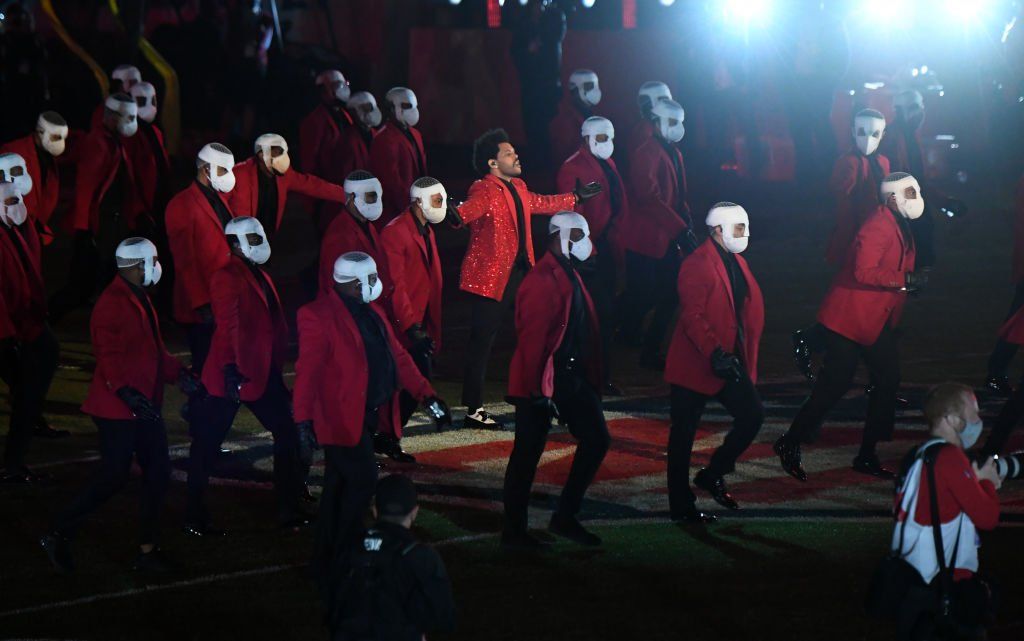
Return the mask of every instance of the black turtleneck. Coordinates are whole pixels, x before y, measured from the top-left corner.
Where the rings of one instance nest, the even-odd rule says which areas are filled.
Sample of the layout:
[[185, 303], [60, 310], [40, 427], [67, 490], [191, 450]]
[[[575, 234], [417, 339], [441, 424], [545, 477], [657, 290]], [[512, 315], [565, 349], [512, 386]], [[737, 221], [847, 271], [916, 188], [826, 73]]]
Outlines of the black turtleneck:
[[422, 162], [422, 158], [415, 140], [409, 127], [404, 127], [397, 123], [394, 124], [402, 133], [412, 146], [416, 164], [416, 176], [425, 176], [426, 170]]
[[142, 307], [146, 315], [148, 321], [155, 341], [158, 341], [159, 333], [156, 315], [147, 292], [143, 287], [136, 285], [125, 279], [125, 282]]
[[584, 356], [583, 347], [589, 341], [589, 326], [588, 311], [584, 298], [581, 284], [572, 261], [559, 253], [555, 255], [559, 264], [565, 271], [572, 286], [572, 291], [569, 317], [563, 338], [554, 355], [554, 363], [558, 371], [570, 371], [579, 370]]
[[680, 152], [674, 144], [656, 136], [656, 139], [671, 159], [675, 176], [679, 187], [676, 191], [676, 202], [672, 203], [673, 209], [686, 220], [688, 227], [693, 228], [692, 222], [689, 216], [685, 214], [686, 210], [686, 195], [685, 191], [682, 187], [685, 183], [685, 176]]
[[623, 188], [616, 173], [607, 160], [599, 158], [595, 156], [604, 174], [609, 187], [609, 197], [612, 211], [610, 219], [614, 219], [619, 213], [621, 208]]
[[[277, 176], [271, 172], [265, 171], [257, 165], [256, 170], [258, 181], [258, 196], [256, 216], [266, 232], [269, 239], [276, 229], [277, 222], [278, 189]], [[257, 157], [254, 162], [263, 164], [263, 160]]]
[[195, 182], [199, 187], [200, 191], [208, 202], [221, 223], [222, 227], [227, 225], [233, 218], [217, 191], [210, 187], [196, 180]]
[[730, 282], [737, 325], [737, 345], [733, 347], [737, 354], [742, 354], [742, 344], [744, 340], [743, 313], [745, 300], [749, 294], [749, 286], [734, 254], [725, 249], [715, 241], [715, 247], [722, 262]]
[[372, 410], [380, 407], [390, 400], [397, 386], [397, 377], [395, 361], [387, 339], [387, 334], [380, 318], [369, 305], [350, 297], [336, 293], [353, 317], [362, 338], [367, 361], [368, 373], [366, 408]]

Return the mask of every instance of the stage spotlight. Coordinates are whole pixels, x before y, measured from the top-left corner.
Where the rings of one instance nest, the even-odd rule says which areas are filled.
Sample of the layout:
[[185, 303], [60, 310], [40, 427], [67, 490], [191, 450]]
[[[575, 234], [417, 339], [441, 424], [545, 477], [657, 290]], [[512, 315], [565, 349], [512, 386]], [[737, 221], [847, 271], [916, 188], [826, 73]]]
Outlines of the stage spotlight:
[[581, 0], [581, 3], [584, 8], [590, 8], [594, 6], [595, 2], [595, 0]]
[[459, 5], [461, 2], [461, 0], [449, 0], [450, 4], [453, 5]]
[[723, 15], [728, 20], [736, 20], [747, 22], [766, 18], [769, 12], [770, 4], [769, 0], [726, 0], [723, 5]]
[[659, 0], [661, 5], [667, 7], [671, 6], [674, 4], [675, 0]]
[[959, 20], [969, 20], [977, 18], [986, 8], [984, 0], [947, 0], [945, 3], [946, 12], [952, 17]]

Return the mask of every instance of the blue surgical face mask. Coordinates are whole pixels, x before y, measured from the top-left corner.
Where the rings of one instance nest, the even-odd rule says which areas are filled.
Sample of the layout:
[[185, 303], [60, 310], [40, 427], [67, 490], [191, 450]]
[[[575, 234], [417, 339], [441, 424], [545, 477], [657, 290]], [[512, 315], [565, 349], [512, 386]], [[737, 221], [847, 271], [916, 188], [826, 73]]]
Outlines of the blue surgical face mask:
[[968, 422], [959, 436], [964, 449], [966, 450], [971, 448], [977, 441], [981, 434], [983, 427], [983, 423], [980, 419], [975, 422]]

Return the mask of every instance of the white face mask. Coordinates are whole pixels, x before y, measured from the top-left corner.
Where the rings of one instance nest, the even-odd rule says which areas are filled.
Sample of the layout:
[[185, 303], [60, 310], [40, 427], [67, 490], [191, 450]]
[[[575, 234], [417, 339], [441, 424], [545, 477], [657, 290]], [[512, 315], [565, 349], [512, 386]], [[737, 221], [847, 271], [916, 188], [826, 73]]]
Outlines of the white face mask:
[[[68, 132], [68, 127], [65, 125], [56, 125], [51, 123], [41, 115], [37, 121], [36, 132], [39, 137], [42, 146], [46, 152], [55, 157], [59, 156], [65, 151]], [[59, 136], [59, 140], [50, 140], [53, 135]]]
[[[216, 149], [210, 143], [201, 149], [198, 155], [199, 160], [208, 164], [208, 175], [211, 188], [218, 192], [225, 193], [232, 191], [235, 185], [235, 176], [233, 172], [234, 159], [232, 154], [223, 152]], [[226, 169], [225, 175], [218, 175], [220, 168]]]
[[885, 120], [867, 116], [856, 116], [854, 122], [853, 132], [858, 150], [865, 156], [869, 156], [877, 150], [885, 130]]
[[[591, 256], [593, 249], [589, 234], [589, 225], [583, 216], [574, 212], [560, 212], [551, 218], [549, 225], [549, 234], [558, 231], [559, 235], [562, 255], [566, 258], [574, 258], [579, 261], [585, 261]], [[571, 240], [573, 230], [581, 230], [585, 236], [577, 242]]]
[[[661, 136], [667, 141], [671, 143], [677, 143], [682, 139], [685, 133], [685, 129], [683, 123], [685, 119], [685, 113], [682, 107], [673, 101], [669, 100], [659, 100], [652, 108], [651, 112]], [[669, 125], [669, 120], [673, 120], [677, 121], [675, 125]]]
[[[354, 203], [357, 210], [360, 214], [369, 221], [376, 221], [382, 214], [383, 210], [382, 197], [382, 187], [378, 179], [373, 178], [364, 180], [352, 181], [346, 179], [344, 186], [345, 194], [355, 194]], [[366, 194], [373, 193], [377, 195], [376, 202], [370, 203], [366, 201]]]
[[222, 193], [226, 193], [230, 192], [234, 189], [236, 182], [236, 178], [231, 168], [227, 168], [227, 173], [218, 176], [219, 168], [211, 164], [209, 167], [210, 172], [209, 176], [210, 186], [215, 190]]
[[[599, 85], [598, 76], [594, 72], [586, 70], [579, 70], [574, 72], [570, 75], [569, 82], [571, 90], [575, 91], [581, 102], [588, 106], [593, 107], [600, 103], [602, 97], [602, 93]], [[593, 83], [589, 90], [585, 90], [584, 87], [588, 83]]]
[[[725, 249], [731, 253], [738, 254], [746, 250], [749, 243], [750, 229], [749, 218], [746, 211], [740, 206], [732, 203], [721, 203], [711, 209], [704, 223], [709, 227], [720, 227], [722, 234], [722, 243]], [[744, 224], [744, 235], [738, 238], [734, 236], [734, 227], [739, 224]]]
[[638, 103], [643, 113], [645, 104], [648, 110], [661, 99], [672, 100], [672, 95], [668, 86], [661, 82], [652, 81], [643, 84], [638, 92]]
[[[380, 110], [373, 95], [367, 92], [358, 92], [353, 95], [348, 104], [348, 107], [355, 115], [364, 126], [371, 129], [380, 126], [382, 119], [382, 115]], [[368, 110], [364, 109], [367, 105], [371, 108]]]
[[[441, 222], [446, 218], [448, 197], [445, 188], [439, 183], [431, 186], [422, 188], [414, 186], [410, 188], [410, 196], [413, 202], [417, 202], [427, 221], [432, 224], [436, 224]], [[432, 206], [433, 196], [439, 193], [442, 195], [442, 204], [438, 207]]]
[[106, 109], [117, 113], [119, 117], [116, 127], [117, 132], [124, 137], [130, 137], [136, 133], [138, 126], [137, 118], [138, 116], [138, 106], [133, 100], [127, 101], [119, 100], [113, 94], [106, 99], [104, 104]]
[[[924, 213], [925, 205], [918, 182], [913, 176], [908, 175], [898, 180], [887, 182], [883, 181], [881, 185], [881, 195], [887, 202], [890, 195], [894, 198], [898, 212], [907, 219], [913, 220], [918, 218]], [[905, 190], [909, 187], [913, 187], [917, 198], [906, 199]]]
[[351, 88], [346, 82], [342, 82], [335, 90], [334, 95], [339, 101], [343, 103], [347, 103], [351, 95]]
[[[271, 255], [271, 248], [262, 224], [257, 219], [250, 217], [240, 217], [232, 220], [225, 227], [225, 236], [235, 236], [238, 240], [240, 250], [244, 257], [253, 263], [259, 265], [266, 263]], [[262, 242], [255, 245], [250, 244], [248, 234], [254, 234], [259, 236]]]
[[[288, 154], [288, 146], [285, 140], [282, 136], [275, 134], [265, 134], [257, 138], [255, 145], [256, 153], [261, 154], [264, 161], [271, 170], [278, 175], [284, 175], [290, 167], [290, 158]], [[272, 147], [279, 147], [284, 151], [278, 156], [272, 156]]]
[[[131, 87], [130, 93], [132, 97], [136, 102], [138, 110], [138, 118], [148, 123], [152, 123], [157, 115], [156, 94], [154, 86], [150, 83], [146, 82], [139, 82]], [[142, 104], [140, 105], [140, 98]]]
[[[606, 160], [612, 156], [614, 149], [614, 127], [610, 121], [601, 117], [591, 117], [584, 121], [581, 130], [581, 134], [587, 139], [590, 151], [595, 157]], [[607, 136], [606, 142], [597, 142], [597, 137], [602, 134]]]
[[157, 251], [155, 245], [147, 239], [139, 237], [132, 237], [121, 242], [115, 250], [115, 255], [119, 267], [133, 264], [135, 261], [142, 260], [143, 268], [143, 276], [142, 287], [148, 287], [158, 284], [162, 274], [162, 268], [157, 258]]
[[[420, 116], [418, 108], [418, 102], [416, 96], [412, 90], [405, 88], [389, 90], [387, 99], [391, 102], [396, 119], [402, 122], [409, 127], [414, 127], [418, 123]], [[408, 103], [412, 106], [407, 109], [402, 107], [402, 103]]]
[[112, 72], [111, 76], [114, 80], [118, 80], [121, 84], [125, 92], [129, 91], [138, 83], [142, 80], [139, 69], [130, 65], [120, 65]]
[[[13, 183], [15, 189], [22, 195], [30, 193], [33, 187], [33, 181], [31, 176], [28, 172], [26, 163], [24, 159], [20, 154], [12, 153], [0, 154], [0, 182], [8, 182]], [[20, 167], [20, 172], [16, 171]]]
[[9, 198], [13, 197], [17, 198], [17, 202], [10, 205], [0, 204], [0, 211], [3, 211], [0, 217], [7, 226], [18, 226], [25, 222], [27, 215], [27, 209], [23, 201], [23, 197], [14, 186], [9, 183], [5, 183], [0, 189], [0, 203], [2, 203]]
[[[341, 284], [358, 280], [360, 284], [360, 297], [363, 303], [369, 303], [379, 298], [383, 290], [383, 285], [377, 274], [377, 267], [375, 261], [368, 255], [362, 252], [349, 252], [341, 256], [335, 261], [333, 275], [334, 281]], [[369, 282], [371, 274], [376, 282], [371, 286]]]

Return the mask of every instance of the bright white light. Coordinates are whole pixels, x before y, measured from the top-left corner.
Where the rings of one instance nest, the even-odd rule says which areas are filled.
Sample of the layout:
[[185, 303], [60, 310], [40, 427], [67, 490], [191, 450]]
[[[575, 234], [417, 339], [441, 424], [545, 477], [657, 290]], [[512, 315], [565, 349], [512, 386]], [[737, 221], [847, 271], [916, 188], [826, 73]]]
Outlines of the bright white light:
[[877, 90], [883, 88], [886, 84], [883, 82], [864, 82], [864, 88], [868, 90]]
[[919, 74], [919, 69], [915, 67], [915, 68], [912, 69], [911, 74], [913, 77], [917, 77]]
[[928, 69], [927, 65], [922, 65], [920, 68], [920, 73], [922, 74], [926, 74], [928, 73]]
[[594, 6], [595, 2], [595, 0], [581, 0], [584, 8], [590, 8]]
[[[875, 28], [880, 27], [884, 29], [903, 24], [915, 18], [915, 14], [911, 0], [864, 0], [859, 6], [857, 13], [861, 19]], [[884, 20], [879, 20], [879, 16], [885, 16]]]
[[503, 7], [505, 3], [505, 0], [498, 0], [498, 4]]
[[982, 0], [946, 0], [945, 5], [946, 12], [953, 18], [962, 20], [976, 18], [985, 8], [986, 3]]
[[671, 6], [674, 4], [675, 0], [659, 0], [661, 5], [667, 7]]
[[461, 2], [461, 0], [449, 0], [450, 4], [453, 5], [459, 5]]
[[529, 0], [519, 0], [519, 4], [522, 6], [526, 6], [528, 4]]
[[767, 17], [771, 3], [767, 0], [725, 0], [723, 7], [723, 13], [726, 19], [737, 19], [746, 22]]

